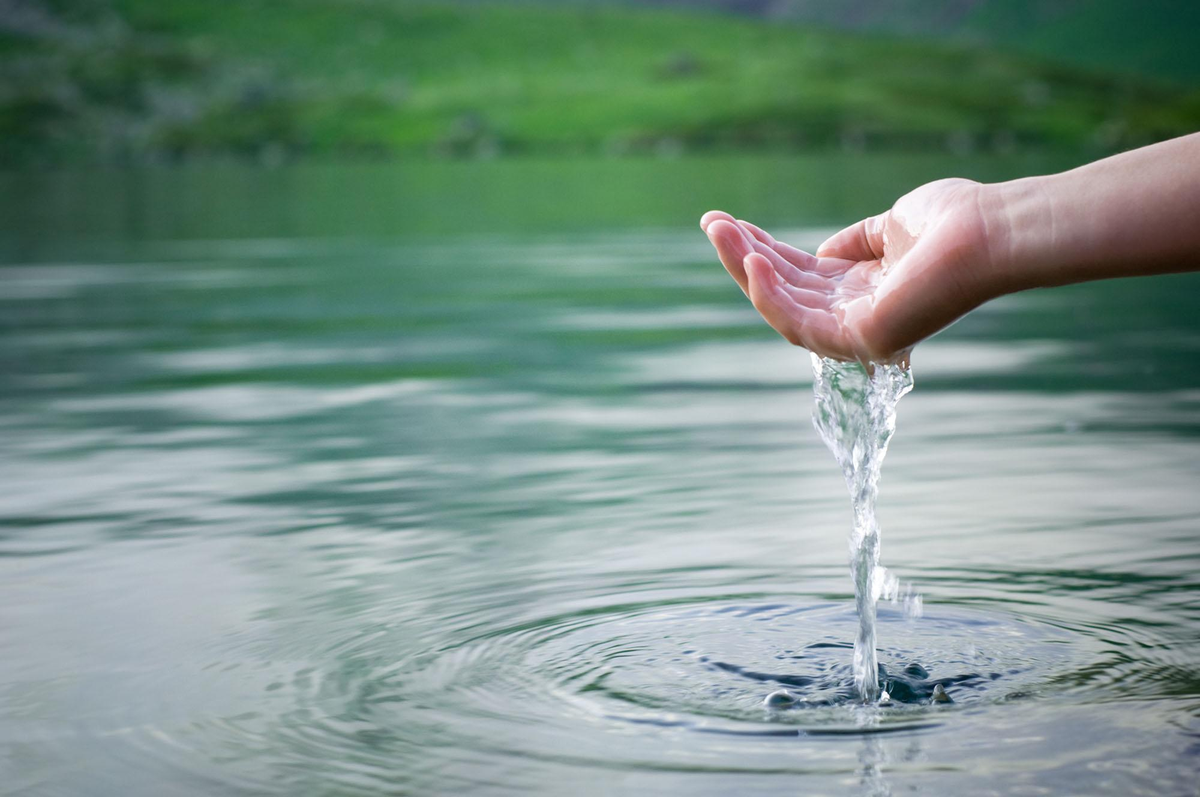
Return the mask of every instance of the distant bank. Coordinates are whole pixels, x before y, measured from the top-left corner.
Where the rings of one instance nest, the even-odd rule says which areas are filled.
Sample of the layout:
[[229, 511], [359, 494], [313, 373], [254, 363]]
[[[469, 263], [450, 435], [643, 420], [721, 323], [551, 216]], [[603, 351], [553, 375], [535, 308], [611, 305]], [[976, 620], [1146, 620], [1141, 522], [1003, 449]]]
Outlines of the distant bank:
[[1096, 155], [1200, 129], [1200, 91], [1177, 82], [1076, 66], [982, 47], [805, 27], [742, 16], [588, 3], [557, 5], [369, 0], [242, 0], [237, 3], [146, 0], [9, 0], [0, 21], [0, 164], [8, 168], [67, 162], [140, 163], [230, 155], [274, 162], [305, 157], [488, 157], [534, 155], [673, 156], [687, 152], [744, 151], [898, 150], [967, 152], [1072, 149]]

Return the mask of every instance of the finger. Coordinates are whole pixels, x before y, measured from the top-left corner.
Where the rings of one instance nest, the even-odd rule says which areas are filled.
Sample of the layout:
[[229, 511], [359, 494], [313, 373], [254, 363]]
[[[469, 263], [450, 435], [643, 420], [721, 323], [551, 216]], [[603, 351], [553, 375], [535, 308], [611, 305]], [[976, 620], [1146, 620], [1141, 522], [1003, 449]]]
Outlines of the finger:
[[835, 290], [837, 286], [835, 282], [827, 277], [800, 269], [781, 256], [776, 250], [760, 241], [755, 241], [753, 245], [754, 251], [764, 256], [787, 283], [798, 288], [829, 293]]
[[776, 240], [769, 234], [757, 226], [747, 221], [738, 219], [736, 222], [742, 226], [756, 239], [769, 246], [773, 246]]
[[700, 222], [701, 229], [707, 232], [708, 228], [714, 221], [721, 220], [732, 222], [737, 222], [730, 214], [717, 210], [711, 210], [702, 215]]
[[756, 226], [743, 220], [737, 222], [759, 242], [768, 246], [781, 258], [799, 270], [825, 277], [839, 276], [857, 261], [842, 258], [818, 257], [785, 243], [775, 240], [772, 236]]
[[828, 256], [858, 261], [882, 258], [884, 253], [883, 231], [887, 216], [887, 212], [861, 220], [828, 238], [817, 250], [816, 255], [819, 258]]
[[742, 230], [735, 223], [722, 219], [718, 219], [709, 224], [707, 233], [717, 252], [722, 263], [744, 292], [747, 291], [747, 280], [743, 263], [746, 256], [752, 252], [752, 245]]
[[770, 245], [779, 255], [800, 269], [812, 271], [817, 264], [818, 260], [815, 256], [783, 242], [776, 241]]
[[755, 225], [743, 219], [736, 222], [757, 242], [768, 247], [773, 251], [768, 252], [757, 246], [754, 248], [776, 264], [777, 268], [789, 281], [802, 287], [809, 287], [791, 279], [789, 275], [795, 273], [790, 269], [779, 269], [777, 262], [779, 258], [800, 271], [826, 278], [839, 276], [857, 261], [835, 258], [819, 258], [785, 243], [775, 240], [771, 235]]
[[790, 342], [822, 355], [846, 360], [855, 359], [844, 331], [832, 312], [795, 303], [779, 281], [778, 276], [765, 257], [757, 252], [748, 256], [744, 265], [749, 281], [748, 295], [764, 319]]
[[795, 345], [805, 345], [792, 314], [805, 312], [803, 308], [798, 308], [793, 304], [780, 287], [781, 281], [771, 263], [762, 254], [752, 253], [745, 258], [744, 268], [748, 278], [748, 294], [753, 304], [767, 322], [788, 341]]
[[786, 282], [780, 285], [781, 290], [797, 305], [808, 308], [828, 311], [831, 307], [833, 299], [830, 293], [820, 291], [816, 291], [795, 287]]
[[839, 257], [818, 257], [791, 246], [782, 242], [776, 242], [773, 248], [779, 255], [799, 269], [825, 277], [839, 277], [848, 269], [858, 261]]

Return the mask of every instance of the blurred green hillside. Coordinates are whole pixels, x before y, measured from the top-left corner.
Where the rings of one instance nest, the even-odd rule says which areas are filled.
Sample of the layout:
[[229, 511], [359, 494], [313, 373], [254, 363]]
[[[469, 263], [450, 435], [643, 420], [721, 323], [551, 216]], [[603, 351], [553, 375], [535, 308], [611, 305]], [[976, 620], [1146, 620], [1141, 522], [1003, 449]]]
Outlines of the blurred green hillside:
[[[1191, 0], [949, 0], [651, 0], [658, 6], [722, 10], [727, 12], [853, 31], [867, 31], [1002, 47], [1083, 66], [1141, 74], [1194, 83], [1200, 79], [1200, 48], [1196, 42], [1200, 25], [1200, 3]], [[547, 2], [646, 4], [646, 0], [541, 0]]]
[[1102, 72], [972, 46], [930, 43], [863, 33], [831, 32], [711, 13], [602, 6], [414, 3], [397, 0], [46, 0], [9, 0], [0, 27], [0, 158], [10, 166], [84, 160], [127, 162], [232, 154], [274, 160], [303, 156], [448, 156], [674, 153], [719, 150], [903, 149], [942, 150], [1069, 148], [1099, 154], [1200, 128], [1200, 92], [1152, 79]]

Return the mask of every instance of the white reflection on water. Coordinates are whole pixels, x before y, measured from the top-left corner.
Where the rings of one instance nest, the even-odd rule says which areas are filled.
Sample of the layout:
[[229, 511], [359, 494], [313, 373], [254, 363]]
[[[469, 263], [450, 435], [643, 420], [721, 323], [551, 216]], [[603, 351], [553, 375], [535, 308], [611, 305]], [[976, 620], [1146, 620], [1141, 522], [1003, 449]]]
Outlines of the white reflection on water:
[[[711, 343], [676, 347], [668, 352], [656, 352], [621, 358], [621, 365], [631, 370], [630, 379], [644, 383], [658, 382], [711, 384], [716, 383], [787, 385], [812, 385], [812, 369], [807, 352], [789, 346], [780, 341], [775, 346], [756, 341]], [[932, 378], [1017, 372], [1040, 361], [1063, 356], [1068, 349], [1066, 344], [1053, 341], [1019, 341], [1001, 345], [979, 342], [946, 342], [935, 340], [922, 345], [915, 355], [915, 363], [924, 378]]]
[[133, 412], [153, 410], [181, 412], [193, 417], [208, 418], [234, 422], [280, 420], [350, 407], [370, 402], [383, 401], [415, 396], [435, 390], [437, 386], [433, 380], [398, 380], [390, 383], [372, 384], [346, 388], [321, 389], [262, 384], [250, 384], [111, 396], [100, 398], [65, 399], [58, 403], [63, 411], [75, 413], [112, 412]]

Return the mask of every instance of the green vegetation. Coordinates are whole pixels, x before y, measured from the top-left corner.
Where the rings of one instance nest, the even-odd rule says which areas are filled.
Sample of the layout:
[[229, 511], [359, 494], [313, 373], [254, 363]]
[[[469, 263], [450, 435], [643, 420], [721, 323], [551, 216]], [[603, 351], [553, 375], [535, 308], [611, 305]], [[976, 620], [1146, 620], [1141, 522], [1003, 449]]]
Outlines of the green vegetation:
[[[1197, 45], [1197, 33], [1200, 29], [1200, 3], [1190, 0], [957, 0], [773, 0], [769, 5], [748, 0], [670, 0], [678, 4], [701, 6], [717, 3], [749, 13], [769, 13], [774, 18], [844, 30], [869, 31], [998, 46], [1081, 66], [1147, 75], [1194, 84], [1200, 77], [1200, 49]], [[575, 0], [579, 2], [601, 2], [605, 0]]]
[[993, 44], [1090, 67], [1146, 74], [1194, 84], [1200, 76], [1200, 49], [1197, 45], [1197, 33], [1200, 29], [1200, 4], [1192, 0], [1086, 0], [1077, 3], [1058, 0], [916, 0], [868, 0], [851, 4], [838, 0], [794, 2], [794, 18], [861, 30], [880, 30]]
[[835, 33], [708, 14], [587, 6], [455, 5], [377, 0], [170, 0], [25, 0], [24, 23], [0, 27], [0, 160], [17, 165], [58, 160], [147, 160], [230, 154], [275, 159], [307, 155], [401, 156], [592, 153], [609, 155], [733, 149], [984, 149], [1073, 148], [1096, 154], [1194, 130], [1200, 125], [1200, 93], [1145, 79], [1095, 72], [990, 50], [852, 33]]

